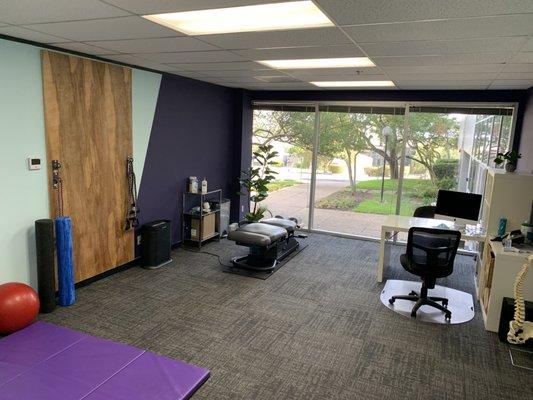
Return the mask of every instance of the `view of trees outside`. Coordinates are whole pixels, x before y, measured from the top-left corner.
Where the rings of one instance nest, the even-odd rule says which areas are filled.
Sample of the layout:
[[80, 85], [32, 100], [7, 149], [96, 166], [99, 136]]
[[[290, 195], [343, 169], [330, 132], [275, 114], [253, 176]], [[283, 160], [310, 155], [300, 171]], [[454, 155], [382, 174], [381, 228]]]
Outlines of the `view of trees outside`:
[[[316, 177], [314, 228], [376, 237], [376, 220], [367, 219], [370, 226], [354, 232], [355, 216], [360, 222], [365, 220], [363, 214], [386, 215], [395, 213], [402, 149], [404, 145], [404, 116], [391, 113], [359, 113], [320, 111], [320, 130]], [[274, 215], [279, 214], [307, 219], [314, 133], [314, 112], [256, 110], [254, 116], [254, 144], [271, 143], [279, 153], [276, 163], [277, 180], [270, 185], [271, 194], [265, 201], [266, 205]], [[410, 134], [406, 144], [406, 161], [400, 214], [411, 215], [416, 207], [434, 202], [439, 188], [454, 189], [457, 185], [457, 170], [459, 157], [458, 140], [461, 128], [461, 116], [436, 113], [410, 113]], [[285, 215], [291, 212], [299, 215]]]

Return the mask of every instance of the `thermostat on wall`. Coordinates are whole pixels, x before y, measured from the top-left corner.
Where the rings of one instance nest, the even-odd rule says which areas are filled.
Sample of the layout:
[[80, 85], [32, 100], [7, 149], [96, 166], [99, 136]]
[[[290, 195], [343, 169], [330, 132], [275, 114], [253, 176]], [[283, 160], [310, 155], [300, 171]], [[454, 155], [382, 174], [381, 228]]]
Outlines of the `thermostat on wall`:
[[37, 170], [41, 169], [41, 158], [35, 157], [28, 157], [28, 166], [29, 170]]

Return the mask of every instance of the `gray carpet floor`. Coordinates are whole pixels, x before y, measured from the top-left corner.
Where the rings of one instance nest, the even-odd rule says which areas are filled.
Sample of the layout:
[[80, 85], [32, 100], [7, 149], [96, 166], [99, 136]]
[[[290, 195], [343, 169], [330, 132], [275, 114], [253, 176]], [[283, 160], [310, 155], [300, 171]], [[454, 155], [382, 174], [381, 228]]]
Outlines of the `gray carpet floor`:
[[[380, 303], [379, 296], [382, 286], [375, 281], [378, 243], [313, 234], [307, 240], [309, 246], [266, 281], [221, 272], [216, 258], [180, 250], [174, 251], [172, 264], [154, 271], [135, 268], [116, 274], [78, 290], [78, 301], [74, 306], [58, 309], [42, 319], [94, 335], [129, 344], [211, 369], [212, 377], [192, 398], [197, 399], [513, 399], [533, 399], [533, 373], [514, 368], [510, 364], [506, 345], [499, 342], [496, 334], [485, 332], [478, 305], [475, 319], [469, 323], [449, 326], [424, 323], [396, 314]], [[438, 283], [474, 294], [472, 258], [458, 256], [454, 275]], [[223, 255], [224, 260], [245, 252], [244, 248], [224, 240], [204, 246], [204, 250]], [[415, 280], [397, 263], [389, 270], [385, 278]], [[397, 248], [393, 260], [398, 258], [401, 248]]]

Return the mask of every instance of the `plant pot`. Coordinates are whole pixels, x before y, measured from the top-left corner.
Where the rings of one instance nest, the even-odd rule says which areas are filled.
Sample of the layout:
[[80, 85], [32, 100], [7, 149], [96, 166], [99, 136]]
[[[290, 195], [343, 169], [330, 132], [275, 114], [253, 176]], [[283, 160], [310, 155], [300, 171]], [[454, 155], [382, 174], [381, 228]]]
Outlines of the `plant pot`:
[[515, 172], [516, 168], [516, 164], [511, 163], [507, 162], [505, 166], [505, 170], [510, 173]]

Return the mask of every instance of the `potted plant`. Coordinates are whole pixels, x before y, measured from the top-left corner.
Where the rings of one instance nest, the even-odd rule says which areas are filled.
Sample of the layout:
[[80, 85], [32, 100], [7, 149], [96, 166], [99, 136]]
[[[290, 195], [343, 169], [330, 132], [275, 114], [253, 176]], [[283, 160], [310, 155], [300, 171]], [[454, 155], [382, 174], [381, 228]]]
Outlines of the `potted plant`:
[[268, 144], [263, 144], [258, 146], [257, 150], [253, 152], [253, 159], [258, 166], [256, 167], [253, 166], [249, 169], [241, 172], [241, 176], [239, 179], [241, 190], [237, 195], [247, 195], [249, 200], [253, 205], [252, 210], [245, 215], [246, 222], [257, 222], [262, 219], [267, 208], [258, 204], [268, 197], [268, 184], [275, 180], [275, 176], [277, 172], [273, 171], [272, 166], [276, 164], [273, 159], [278, 155], [278, 151], [273, 151], [273, 146]]
[[494, 161], [496, 165], [500, 165], [505, 162], [506, 162], [505, 166], [505, 170], [508, 172], [513, 172], [516, 170], [518, 159], [522, 158], [521, 157], [521, 154], [514, 150], [503, 153], [497, 153], [497, 157], [494, 160]]

